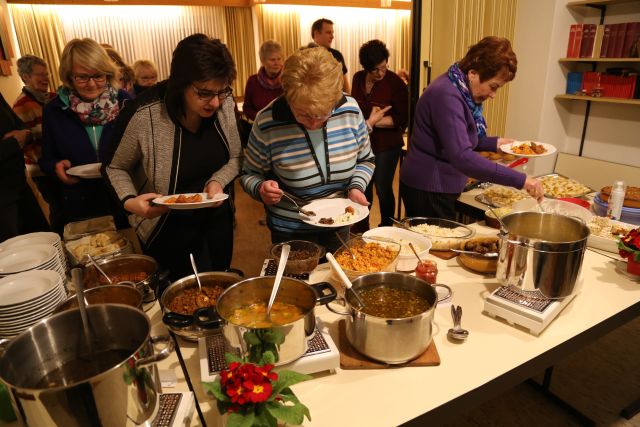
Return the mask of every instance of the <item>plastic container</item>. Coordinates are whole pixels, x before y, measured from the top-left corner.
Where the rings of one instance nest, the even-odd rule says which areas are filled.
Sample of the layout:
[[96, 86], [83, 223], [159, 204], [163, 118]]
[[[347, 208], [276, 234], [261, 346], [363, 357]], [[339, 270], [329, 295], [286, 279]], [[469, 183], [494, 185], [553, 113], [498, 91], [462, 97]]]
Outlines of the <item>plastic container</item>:
[[624, 181], [616, 181], [612, 187], [611, 193], [607, 209], [607, 217], [614, 220], [621, 220], [622, 209], [625, 197], [625, 192]]
[[[623, 206], [621, 212], [621, 217], [620, 221], [627, 223], [636, 225], [640, 225], [640, 208], [632, 208]], [[599, 216], [606, 216], [607, 208], [608, 204], [600, 198], [598, 193], [594, 198], [592, 206], [593, 211]]]

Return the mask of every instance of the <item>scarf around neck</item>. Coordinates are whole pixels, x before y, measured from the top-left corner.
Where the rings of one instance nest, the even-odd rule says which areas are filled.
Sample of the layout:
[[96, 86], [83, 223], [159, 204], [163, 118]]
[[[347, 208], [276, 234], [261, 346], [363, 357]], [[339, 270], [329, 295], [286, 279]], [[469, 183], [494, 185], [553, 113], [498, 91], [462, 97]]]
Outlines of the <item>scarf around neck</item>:
[[482, 114], [482, 104], [476, 104], [473, 99], [469, 87], [468, 78], [459, 68], [458, 63], [455, 63], [449, 67], [447, 75], [454, 87], [456, 87], [462, 96], [465, 102], [471, 111], [476, 125], [478, 138], [482, 138], [486, 137], [487, 124]]
[[264, 88], [268, 90], [276, 90], [282, 88], [281, 79], [282, 74], [282, 70], [274, 77], [270, 77], [265, 70], [264, 66], [261, 66], [257, 74], [257, 78], [260, 85]]
[[39, 104], [44, 105], [49, 102], [52, 98], [52, 94], [49, 92], [43, 92], [24, 86], [23, 88], [23, 92], [31, 97], [36, 100]]
[[114, 120], [117, 116], [119, 112], [118, 96], [118, 90], [108, 85], [102, 93], [95, 99], [91, 101], [85, 101], [76, 95], [74, 91], [64, 88], [68, 96], [70, 109], [75, 112], [83, 123], [89, 125], [104, 125]]

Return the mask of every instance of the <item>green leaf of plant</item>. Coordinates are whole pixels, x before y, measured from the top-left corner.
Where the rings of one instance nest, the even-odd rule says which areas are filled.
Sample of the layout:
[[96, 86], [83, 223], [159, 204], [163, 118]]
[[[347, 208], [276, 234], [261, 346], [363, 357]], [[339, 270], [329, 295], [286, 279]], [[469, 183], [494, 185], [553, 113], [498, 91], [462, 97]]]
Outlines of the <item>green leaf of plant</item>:
[[299, 425], [303, 423], [305, 414], [310, 419], [308, 416], [309, 411], [304, 405], [300, 404], [287, 406], [274, 402], [268, 402], [266, 405], [267, 410], [277, 419], [291, 425]]
[[256, 416], [253, 427], [277, 427], [277, 419], [268, 412], [263, 406], [262, 409], [257, 411]]
[[272, 351], [267, 351], [263, 353], [263, 365], [266, 364], [274, 364], [277, 362], [277, 358]]
[[246, 331], [243, 335], [243, 337], [246, 343], [250, 346], [256, 345], [260, 345], [261, 344], [261, 340], [256, 333], [250, 331]]
[[279, 329], [273, 328], [266, 330], [264, 334], [264, 341], [275, 344], [282, 344], [284, 341], [285, 336], [283, 331]]
[[226, 427], [252, 427], [255, 419], [255, 413], [251, 412], [245, 415], [237, 413], [230, 413], [227, 420]]
[[228, 366], [232, 363], [234, 362], [243, 363], [243, 359], [235, 354], [231, 353], [225, 352], [225, 358], [226, 366]]
[[221, 384], [218, 380], [214, 382], [202, 382], [203, 388], [208, 392], [214, 396], [218, 401], [230, 401], [230, 399], [222, 390]]
[[275, 395], [280, 394], [282, 390], [295, 384], [312, 379], [313, 377], [295, 372], [286, 370], [278, 372], [278, 378], [273, 385], [273, 389], [272, 394]]

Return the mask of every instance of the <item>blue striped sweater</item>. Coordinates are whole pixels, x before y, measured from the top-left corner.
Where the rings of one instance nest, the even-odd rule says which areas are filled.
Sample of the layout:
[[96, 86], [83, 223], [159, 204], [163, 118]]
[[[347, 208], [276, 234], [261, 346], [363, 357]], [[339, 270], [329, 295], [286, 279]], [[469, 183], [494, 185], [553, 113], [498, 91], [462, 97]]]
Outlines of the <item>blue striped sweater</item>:
[[[345, 197], [349, 189], [356, 188], [364, 192], [373, 174], [374, 159], [365, 122], [357, 103], [353, 98], [345, 96], [337, 105], [323, 128], [325, 138], [326, 176], [324, 174], [313, 149], [306, 129], [297, 122], [282, 95], [260, 112], [256, 118], [249, 140], [245, 156], [241, 181], [244, 191], [260, 202], [259, 188], [265, 180], [276, 180], [280, 188], [297, 198], [302, 205], [321, 198]], [[318, 228], [301, 221], [293, 205], [284, 198], [276, 205], [267, 206], [267, 218], [270, 228], [286, 232], [318, 232]]]

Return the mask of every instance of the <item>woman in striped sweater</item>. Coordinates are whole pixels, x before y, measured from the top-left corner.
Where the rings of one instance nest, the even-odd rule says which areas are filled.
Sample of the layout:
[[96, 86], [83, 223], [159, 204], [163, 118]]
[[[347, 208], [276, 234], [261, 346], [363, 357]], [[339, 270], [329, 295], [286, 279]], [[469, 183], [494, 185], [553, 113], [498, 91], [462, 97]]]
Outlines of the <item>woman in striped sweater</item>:
[[311, 240], [333, 251], [340, 245], [335, 235], [335, 230], [348, 239], [348, 226], [335, 229], [320, 228], [304, 223], [294, 205], [282, 196], [284, 190], [295, 198], [300, 206], [321, 198], [346, 197], [364, 206], [369, 204], [364, 193], [373, 173], [374, 163], [365, 121], [356, 101], [342, 92], [342, 68], [325, 48], [309, 48], [295, 53], [286, 61], [282, 79], [284, 93], [257, 115], [248, 143], [241, 182], [246, 192], [266, 205], [267, 219], [273, 242], [300, 239]]

